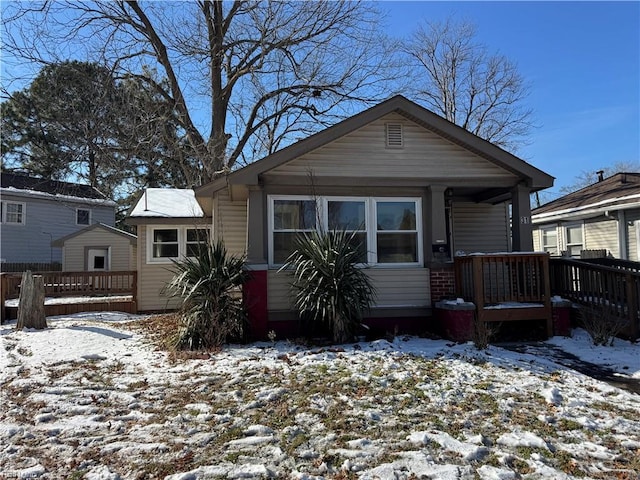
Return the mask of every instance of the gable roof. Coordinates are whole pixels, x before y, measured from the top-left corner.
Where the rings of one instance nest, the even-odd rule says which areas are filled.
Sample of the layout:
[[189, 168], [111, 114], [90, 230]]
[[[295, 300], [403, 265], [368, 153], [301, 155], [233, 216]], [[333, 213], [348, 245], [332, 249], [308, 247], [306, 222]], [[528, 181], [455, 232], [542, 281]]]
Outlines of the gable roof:
[[93, 230], [98, 229], [105, 230], [106, 232], [119, 235], [129, 240], [132, 245], [137, 245], [137, 236], [130, 233], [102, 223], [97, 223], [87, 227], [55, 240], [51, 242], [51, 246], [56, 247], [63, 247], [66, 241]]
[[521, 159], [428, 110], [400, 95], [397, 95], [377, 105], [351, 117], [337, 124], [231, 173], [195, 189], [196, 197], [209, 196], [231, 184], [240, 184], [253, 185], [258, 184], [259, 175], [340, 138], [386, 115], [395, 112], [454, 143], [521, 177], [535, 191], [552, 186], [554, 178]]
[[0, 185], [3, 191], [10, 193], [15, 190], [26, 193], [31, 193], [36, 192], [44, 194], [77, 198], [82, 199], [104, 200], [111, 202], [106, 196], [94, 187], [89, 185], [58, 181], [42, 178], [32, 177], [24, 174], [2, 171], [0, 174]]
[[150, 188], [149, 188], [144, 190], [140, 197], [130, 210], [127, 216], [131, 218], [200, 218], [205, 216], [200, 204], [196, 201], [193, 189]]
[[536, 223], [565, 218], [584, 218], [598, 215], [605, 211], [640, 207], [640, 173], [619, 172], [603, 180], [568, 194], [532, 210], [532, 218]]

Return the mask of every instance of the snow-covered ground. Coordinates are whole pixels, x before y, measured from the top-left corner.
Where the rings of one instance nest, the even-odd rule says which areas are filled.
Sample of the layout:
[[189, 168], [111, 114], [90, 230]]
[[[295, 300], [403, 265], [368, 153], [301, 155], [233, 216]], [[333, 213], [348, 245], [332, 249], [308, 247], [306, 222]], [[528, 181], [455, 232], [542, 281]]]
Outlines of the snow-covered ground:
[[[283, 341], [225, 348], [221, 353], [180, 361], [154, 347], [141, 329], [128, 322], [141, 318], [115, 313], [90, 313], [49, 318], [49, 328], [42, 331], [15, 331], [15, 322], [0, 327], [0, 478], [151, 479], [187, 480], [221, 478], [504, 479], [637, 478], [640, 467], [640, 396], [595, 380], [544, 359], [495, 347], [479, 353], [473, 346], [409, 337], [324, 348], [308, 348]], [[575, 331], [572, 339], [553, 338], [550, 343], [592, 362], [613, 366], [623, 375], [640, 378], [640, 345], [617, 340], [614, 347], [591, 347], [584, 331]]]

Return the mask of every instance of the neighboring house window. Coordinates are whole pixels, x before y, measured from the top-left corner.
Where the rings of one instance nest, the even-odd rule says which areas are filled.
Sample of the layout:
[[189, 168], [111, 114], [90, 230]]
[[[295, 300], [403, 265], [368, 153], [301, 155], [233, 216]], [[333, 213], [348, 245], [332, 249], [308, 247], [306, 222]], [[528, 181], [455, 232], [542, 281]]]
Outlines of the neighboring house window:
[[13, 224], [17, 224], [24, 225], [26, 222], [25, 214], [26, 212], [26, 206], [24, 203], [10, 202], [1, 202], [1, 209], [2, 207], [1, 215], [2, 223]]
[[569, 256], [579, 258], [580, 256], [580, 252], [584, 249], [583, 230], [582, 224], [577, 224], [573, 225], [568, 225], [565, 227], [565, 231], [566, 251]]
[[551, 227], [542, 227], [540, 230], [540, 240], [542, 251], [548, 253], [552, 256], [559, 256], [558, 240], [557, 229], [555, 225]]
[[269, 197], [270, 217], [269, 221], [270, 237], [269, 257], [271, 265], [282, 265], [294, 250], [296, 237], [302, 233], [317, 230], [323, 231], [344, 230], [354, 235], [354, 242], [360, 245], [359, 262], [377, 265], [416, 265], [422, 262], [422, 254], [419, 240], [421, 236], [421, 201], [417, 198], [327, 197], [320, 197], [315, 200], [305, 197]]
[[153, 263], [169, 263], [172, 259], [176, 259], [182, 257], [192, 257], [196, 256], [203, 246], [208, 244], [210, 237], [210, 230], [206, 228], [182, 227], [149, 227], [148, 253], [147, 258], [148, 262]]
[[76, 224], [79, 225], [89, 225], [90, 223], [90, 210], [86, 209], [82, 209], [78, 208], [76, 211]]

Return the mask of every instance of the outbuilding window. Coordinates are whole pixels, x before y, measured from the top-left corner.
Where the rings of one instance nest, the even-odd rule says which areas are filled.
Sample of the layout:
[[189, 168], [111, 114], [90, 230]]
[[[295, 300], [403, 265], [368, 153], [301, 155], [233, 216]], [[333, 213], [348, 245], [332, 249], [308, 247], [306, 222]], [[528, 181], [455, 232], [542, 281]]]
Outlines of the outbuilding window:
[[162, 226], [164, 227], [148, 227], [147, 258], [147, 263], [170, 263], [172, 259], [177, 259], [181, 257], [196, 257], [200, 250], [208, 244], [210, 240], [210, 232], [209, 228], [179, 227]]

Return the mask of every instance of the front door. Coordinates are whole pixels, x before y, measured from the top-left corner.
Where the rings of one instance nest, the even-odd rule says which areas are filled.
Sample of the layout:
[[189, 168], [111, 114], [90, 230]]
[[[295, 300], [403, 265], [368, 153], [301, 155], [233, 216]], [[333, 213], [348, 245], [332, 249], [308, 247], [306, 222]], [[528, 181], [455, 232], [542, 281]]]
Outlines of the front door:
[[88, 271], [105, 271], [109, 270], [108, 259], [108, 249], [98, 248], [89, 248], [88, 251]]

